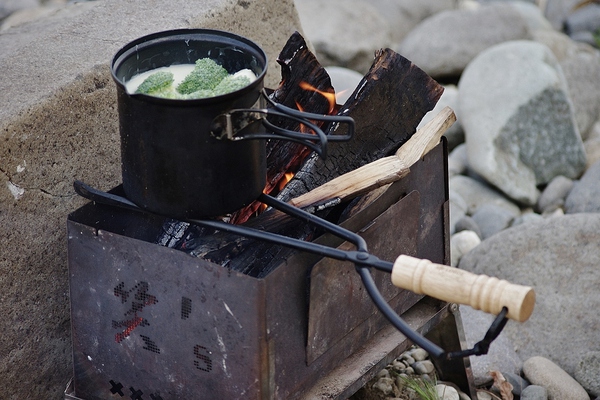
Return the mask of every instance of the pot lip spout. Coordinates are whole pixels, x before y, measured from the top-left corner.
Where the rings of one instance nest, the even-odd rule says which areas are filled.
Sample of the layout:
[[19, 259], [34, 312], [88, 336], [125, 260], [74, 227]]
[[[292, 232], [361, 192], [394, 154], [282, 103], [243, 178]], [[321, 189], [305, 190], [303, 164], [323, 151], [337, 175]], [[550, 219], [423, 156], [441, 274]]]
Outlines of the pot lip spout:
[[[111, 75], [118, 88], [128, 96], [145, 101], [167, 104], [194, 105], [212, 103], [229, 100], [238, 97], [246, 91], [262, 89], [262, 83], [267, 72], [268, 60], [267, 56], [263, 49], [253, 41], [247, 38], [231, 32], [213, 29], [195, 28], [183, 28], [156, 32], [140, 37], [128, 43], [116, 52], [110, 65]], [[123, 79], [128, 74], [121, 71], [121, 67], [132, 57], [139, 57], [139, 51], [152, 48], [162, 49], [170, 43], [178, 42], [190, 47], [190, 42], [211, 43], [215, 46], [208, 45], [211, 49], [219, 50], [220, 56], [224, 50], [231, 50], [248, 54], [252, 57], [252, 65], [247, 66], [258, 76], [255, 80], [247, 86], [236, 91], [213, 97], [197, 99], [169, 99], [143, 94], [135, 94], [127, 93]], [[163, 61], [163, 65], [149, 66], [138, 70], [134, 73], [128, 72], [132, 75], [156, 68], [181, 63], [185, 61], [179, 58], [167, 63]], [[157, 51], [157, 53], [168, 59], [169, 51]], [[197, 60], [185, 60], [191, 64]]]

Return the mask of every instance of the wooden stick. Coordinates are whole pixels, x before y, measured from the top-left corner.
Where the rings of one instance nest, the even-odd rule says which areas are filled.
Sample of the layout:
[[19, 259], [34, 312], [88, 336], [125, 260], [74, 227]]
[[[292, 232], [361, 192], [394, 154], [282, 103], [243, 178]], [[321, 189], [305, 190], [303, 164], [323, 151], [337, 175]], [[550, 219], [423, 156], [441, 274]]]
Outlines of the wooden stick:
[[394, 156], [385, 157], [370, 163], [338, 177], [302, 195], [290, 200], [290, 204], [302, 208], [326, 203], [334, 199], [341, 201], [357, 196], [379, 187], [396, 181], [407, 175], [411, 166], [439, 143], [441, 137], [456, 120], [456, 116], [450, 107], [446, 107], [430, 121], [416, 132], [405, 144], [400, 147]]
[[395, 286], [412, 291], [418, 294], [425, 294], [444, 301], [468, 305], [476, 309], [496, 315], [500, 313], [503, 307], [508, 307], [507, 317], [520, 322], [524, 322], [531, 316], [535, 303], [535, 293], [533, 288], [510, 283], [504, 280], [484, 275], [479, 275], [460, 269], [433, 263], [428, 260], [402, 255], [395, 261], [391, 277], [392, 282]]

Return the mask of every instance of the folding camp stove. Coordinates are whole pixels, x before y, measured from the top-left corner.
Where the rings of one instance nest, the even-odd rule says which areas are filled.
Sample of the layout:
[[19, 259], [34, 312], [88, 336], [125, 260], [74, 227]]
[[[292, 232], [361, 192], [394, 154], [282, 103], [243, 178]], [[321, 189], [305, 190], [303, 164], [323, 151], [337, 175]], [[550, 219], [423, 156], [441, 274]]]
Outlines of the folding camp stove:
[[[90, 202], [69, 215], [67, 223], [73, 348], [74, 376], [65, 393], [67, 399], [102, 400], [127, 398], [136, 399], [345, 399], [359, 389], [380, 370], [411, 345], [409, 340], [388, 323], [367, 295], [353, 264], [296, 251], [265, 277], [256, 278], [157, 244], [156, 239], [165, 218]], [[410, 174], [394, 184], [363, 209], [342, 223], [343, 227], [360, 234], [366, 241], [371, 253], [384, 260], [393, 260], [402, 253], [444, 264], [449, 262], [447, 143], [443, 142], [410, 168]], [[374, 279], [387, 302], [413, 328], [447, 350], [460, 350], [461, 324], [452, 305], [393, 287], [386, 273], [373, 271]], [[442, 379], [453, 380], [468, 394], [473, 388], [468, 360], [458, 359], [437, 366]], [[333, 247], [348, 248], [349, 244], [329, 233], [314, 241]]]

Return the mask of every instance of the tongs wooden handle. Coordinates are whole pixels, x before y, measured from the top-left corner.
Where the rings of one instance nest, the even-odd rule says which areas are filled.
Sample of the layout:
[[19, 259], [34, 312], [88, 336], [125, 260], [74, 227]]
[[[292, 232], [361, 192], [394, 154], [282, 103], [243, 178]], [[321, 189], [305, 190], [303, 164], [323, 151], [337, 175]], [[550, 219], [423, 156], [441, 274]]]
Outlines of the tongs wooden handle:
[[395, 286], [412, 291], [418, 294], [424, 294], [448, 302], [463, 304], [496, 315], [500, 313], [505, 306], [508, 310], [507, 317], [520, 322], [524, 322], [531, 316], [535, 303], [535, 293], [533, 288], [511, 283], [507, 281], [484, 275], [478, 275], [461, 269], [433, 263], [428, 260], [402, 255], [395, 261], [391, 275], [391, 280]]

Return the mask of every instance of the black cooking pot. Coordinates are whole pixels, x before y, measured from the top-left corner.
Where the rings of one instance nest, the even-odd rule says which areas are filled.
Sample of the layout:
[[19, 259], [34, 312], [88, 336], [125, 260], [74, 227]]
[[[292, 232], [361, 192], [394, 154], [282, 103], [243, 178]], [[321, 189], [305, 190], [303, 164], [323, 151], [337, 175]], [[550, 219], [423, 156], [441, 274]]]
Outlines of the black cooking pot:
[[[135, 40], [118, 51], [112, 60], [111, 71], [117, 87], [121, 145], [123, 188], [128, 198], [140, 207], [153, 212], [175, 217], [198, 218], [222, 215], [249, 204], [261, 194], [266, 182], [265, 138], [288, 136], [290, 140], [299, 141], [309, 137], [308, 145], [314, 148], [315, 137], [324, 146], [327, 140], [324, 133], [297, 111], [276, 104], [273, 111], [279, 115], [283, 112], [307, 125], [317, 129], [316, 136], [276, 129], [258, 115], [272, 110], [253, 108], [257, 103], [262, 104], [263, 82], [267, 69], [267, 57], [263, 50], [249, 39], [227, 32], [202, 29], [182, 29], [156, 33]], [[249, 85], [237, 91], [215, 97], [191, 100], [167, 99], [141, 94], [128, 94], [124, 84], [135, 75], [152, 69], [179, 64], [193, 64], [197, 59], [210, 57], [232, 73], [248, 67], [257, 75], [257, 79]], [[352, 134], [351, 125], [347, 135], [335, 139], [347, 140]], [[274, 136], [267, 134], [265, 126], [278, 133]], [[304, 114], [311, 119], [323, 116]]]

